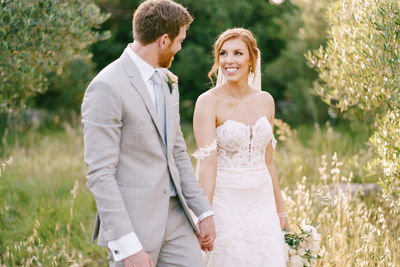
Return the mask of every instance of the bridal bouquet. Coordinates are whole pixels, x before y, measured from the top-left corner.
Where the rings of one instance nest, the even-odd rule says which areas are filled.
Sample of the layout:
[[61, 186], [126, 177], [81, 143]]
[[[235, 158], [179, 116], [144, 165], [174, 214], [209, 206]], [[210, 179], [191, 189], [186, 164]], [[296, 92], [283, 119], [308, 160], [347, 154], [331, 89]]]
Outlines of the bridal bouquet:
[[292, 233], [285, 233], [284, 237], [288, 248], [288, 267], [307, 267], [312, 265], [315, 261], [322, 257], [318, 253], [320, 246], [320, 236], [315, 227], [310, 225], [303, 225], [299, 227], [299, 231]]

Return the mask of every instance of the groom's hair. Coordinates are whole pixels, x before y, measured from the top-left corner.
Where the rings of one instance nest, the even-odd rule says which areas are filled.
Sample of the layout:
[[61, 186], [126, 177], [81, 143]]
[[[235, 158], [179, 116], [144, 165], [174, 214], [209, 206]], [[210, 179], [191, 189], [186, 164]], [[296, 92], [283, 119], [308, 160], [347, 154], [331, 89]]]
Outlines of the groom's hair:
[[170, 0], [146, 0], [135, 10], [133, 17], [133, 33], [134, 39], [140, 42], [141, 44], [146, 45], [151, 43], [164, 34], [168, 34], [169, 38], [173, 41], [179, 33], [181, 26], [188, 26], [192, 23], [193, 19], [187, 10], [181, 5]]

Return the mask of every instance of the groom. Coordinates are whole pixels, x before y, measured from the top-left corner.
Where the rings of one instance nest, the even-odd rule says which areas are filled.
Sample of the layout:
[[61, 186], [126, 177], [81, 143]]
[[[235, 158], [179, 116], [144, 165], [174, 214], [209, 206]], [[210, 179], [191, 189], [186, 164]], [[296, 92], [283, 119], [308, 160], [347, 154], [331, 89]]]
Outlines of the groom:
[[[176, 84], [167, 70], [186, 36], [186, 30], [193, 19], [184, 7], [170, 0], [147, 0], [140, 5], [134, 13], [133, 22], [134, 42], [127, 46], [121, 57], [102, 70], [92, 81], [86, 91], [82, 106], [82, 119], [84, 127], [85, 160], [88, 166], [87, 184], [95, 199], [98, 211], [93, 238], [98, 238], [98, 244], [109, 249], [110, 266], [185, 266], [189, 267], [204, 266], [199, 243], [206, 249], [212, 249], [212, 243], [216, 235], [210, 203], [200, 188], [194, 174], [180, 127], [179, 104], [179, 94]], [[198, 230], [189, 214], [189, 207], [200, 219]]]

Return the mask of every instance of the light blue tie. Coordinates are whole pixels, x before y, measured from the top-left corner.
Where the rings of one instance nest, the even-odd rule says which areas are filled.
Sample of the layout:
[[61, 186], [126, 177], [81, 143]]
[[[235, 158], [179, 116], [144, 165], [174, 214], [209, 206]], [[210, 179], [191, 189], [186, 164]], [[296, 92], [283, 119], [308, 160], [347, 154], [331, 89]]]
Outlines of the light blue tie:
[[[167, 144], [166, 126], [166, 122], [165, 101], [165, 96], [159, 73], [158, 73], [157, 69], [153, 74], [151, 78], [153, 84], [155, 99], [155, 106], [158, 116], [161, 127], [162, 130], [163, 128], [163, 132], [165, 143]], [[171, 196], [176, 196], [176, 192], [175, 187], [172, 181], [172, 179], [170, 176], [170, 184]]]
[[156, 112], [157, 112], [160, 124], [163, 131], [163, 135], [165, 142], [167, 142], [166, 137], [166, 125], [165, 120], [166, 122], [165, 113], [165, 100], [163, 88], [161, 82], [160, 76], [157, 70], [153, 73], [151, 79], [153, 82], [154, 93], [155, 97], [155, 104]]

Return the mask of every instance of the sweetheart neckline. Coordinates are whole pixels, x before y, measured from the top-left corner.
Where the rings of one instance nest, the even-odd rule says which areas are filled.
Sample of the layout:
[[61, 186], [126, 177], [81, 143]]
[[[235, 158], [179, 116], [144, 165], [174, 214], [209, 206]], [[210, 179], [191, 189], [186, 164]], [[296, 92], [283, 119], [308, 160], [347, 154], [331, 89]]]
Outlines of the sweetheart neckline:
[[268, 119], [267, 116], [264, 115], [262, 116], [256, 120], [253, 124], [250, 125], [250, 124], [243, 123], [243, 122], [231, 119], [229, 119], [223, 122], [223, 123], [216, 127], [217, 130], [218, 128], [223, 126], [225, 124], [230, 121], [233, 122], [240, 124], [247, 127], [252, 128], [257, 125], [258, 122], [263, 118], [265, 118], [268, 122], [269, 125], [271, 125], [271, 124]]

